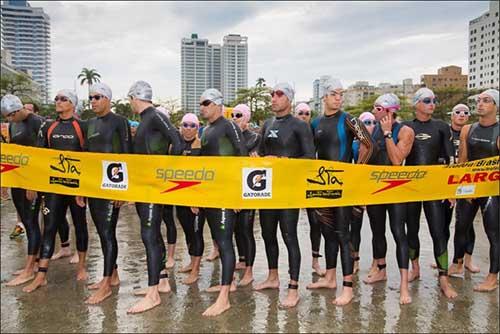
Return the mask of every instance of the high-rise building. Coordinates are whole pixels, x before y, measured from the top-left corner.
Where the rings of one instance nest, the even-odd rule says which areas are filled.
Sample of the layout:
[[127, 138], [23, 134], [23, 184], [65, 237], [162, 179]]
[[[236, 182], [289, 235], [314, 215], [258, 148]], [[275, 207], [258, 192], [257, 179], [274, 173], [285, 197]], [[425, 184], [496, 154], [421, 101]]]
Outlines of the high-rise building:
[[452, 65], [440, 68], [439, 68], [437, 74], [425, 74], [421, 76], [421, 84], [422, 84], [431, 89], [450, 88], [456, 88], [467, 89], [467, 75], [463, 74], [461, 67]]
[[320, 78], [313, 81], [313, 96], [312, 109], [321, 114], [323, 112], [322, 93], [323, 93], [322, 88], [325, 82], [333, 78], [329, 75], [325, 75], [320, 77]]
[[31, 7], [27, 1], [15, 0], [6, 0], [1, 6], [1, 12], [2, 48], [9, 50], [12, 56], [12, 65], [17, 70], [32, 73], [33, 80], [40, 85], [42, 102], [48, 103], [50, 95], [51, 83], [51, 57], [50, 28], [50, 17], [40, 8]]
[[239, 89], [248, 87], [248, 39], [247, 37], [235, 34], [229, 34], [231, 35], [224, 36], [222, 50], [222, 95], [223, 93], [225, 103], [230, 103], [235, 100]]
[[489, 11], [479, 17], [474, 19], [469, 22], [469, 62], [468, 89], [476, 89], [499, 88], [499, 53], [500, 35], [499, 12], [499, 1], [490, 1]]
[[215, 88], [222, 92], [222, 49], [221, 45], [217, 44], [209, 44], [209, 58], [208, 62], [209, 68], [209, 88]]

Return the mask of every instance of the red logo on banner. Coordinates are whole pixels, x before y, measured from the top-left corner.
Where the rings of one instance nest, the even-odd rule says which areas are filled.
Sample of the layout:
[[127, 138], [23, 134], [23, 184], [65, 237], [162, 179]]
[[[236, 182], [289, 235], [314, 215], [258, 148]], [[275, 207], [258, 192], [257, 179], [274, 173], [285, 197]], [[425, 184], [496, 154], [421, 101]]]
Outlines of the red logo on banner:
[[0, 163], [0, 173], [7, 172], [14, 169], [18, 168], [21, 166], [8, 164], [2, 163]]
[[162, 192], [160, 193], [166, 193], [178, 190], [189, 187], [197, 185], [201, 183], [201, 181], [175, 181], [169, 180], [169, 181], [174, 183], [177, 184], [177, 185]]
[[396, 187], [407, 183], [411, 181], [411, 180], [406, 179], [408, 180], [385, 180], [381, 182], [388, 183], [388, 185], [372, 193], [373, 194], [374, 194], [391, 189]]

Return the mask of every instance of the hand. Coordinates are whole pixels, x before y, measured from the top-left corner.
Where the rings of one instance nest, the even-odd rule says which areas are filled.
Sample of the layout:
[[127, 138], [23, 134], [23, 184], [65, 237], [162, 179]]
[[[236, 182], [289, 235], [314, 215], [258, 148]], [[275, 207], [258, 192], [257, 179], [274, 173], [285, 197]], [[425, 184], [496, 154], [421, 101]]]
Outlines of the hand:
[[199, 213], [199, 208], [197, 207], [191, 207], [191, 212], [196, 215], [200, 214]]
[[86, 203], [85, 202], [85, 198], [81, 196], [75, 196], [75, 200], [77, 205], [81, 207], [85, 207]]
[[452, 208], [456, 206], [456, 199], [448, 199], [448, 200], [450, 204], [450, 208]]
[[112, 201], [114, 202], [114, 206], [115, 208], [119, 208], [126, 203], [124, 202], [126, 201]]
[[249, 156], [252, 157], [259, 157], [258, 153], [255, 151], [251, 152], [250, 152]]
[[36, 199], [37, 197], [37, 192], [32, 190], [27, 190], [26, 193], [26, 198], [30, 201], [32, 201]]
[[381, 128], [384, 133], [387, 132], [391, 132], [392, 128], [392, 123], [389, 117], [387, 115], [380, 120], [380, 124]]
[[268, 158], [278, 158], [278, 156], [272, 155], [268, 155], [264, 157]]
[[238, 213], [242, 210], [240, 209], [234, 209], [232, 210], [236, 213]]

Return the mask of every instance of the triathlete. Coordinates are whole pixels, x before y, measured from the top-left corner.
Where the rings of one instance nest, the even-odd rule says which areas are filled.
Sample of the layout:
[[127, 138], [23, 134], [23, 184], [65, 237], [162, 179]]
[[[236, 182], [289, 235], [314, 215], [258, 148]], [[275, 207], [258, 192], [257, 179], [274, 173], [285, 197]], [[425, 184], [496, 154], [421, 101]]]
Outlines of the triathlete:
[[[236, 221], [235, 232], [236, 240], [239, 256], [239, 262], [243, 261], [244, 275], [238, 284], [242, 286], [248, 286], [253, 280], [253, 266], [255, 258], [256, 246], [254, 235], [254, 222], [255, 210], [241, 210], [236, 215]], [[260, 135], [254, 132], [249, 129], [249, 123], [251, 116], [250, 108], [244, 104], [239, 104], [233, 108], [231, 116], [233, 120], [241, 129], [243, 140], [249, 156], [257, 156], [256, 150], [260, 141]], [[238, 269], [238, 263], [235, 268]]]
[[[103, 153], [131, 153], [131, 134], [127, 119], [111, 111], [112, 90], [105, 83], [96, 83], [90, 87], [90, 93], [89, 98], [92, 109], [96, 116], [89, 119], [86, 140], [86, 150], [90, 152]], [[120, 207], [124, 202], [114, 200], [95, 198], [88, 198], [88, 204], [93, 221], [99, 236], [103, 257], [103, 277], [101, 281], [88, 286], [88, 290], [97, 290], [85, 302], [89, 304], [96, 304], [101, 302], [112, 294], [111, 286], [118, 286], [120, 282], [117, 267], [118, 245], [116, 237], [116, 229]]]
[[[319, 260], [321, 256], [320, 254], [321, 232], [319, 223], [317, 219], [315, 209], [313, 208], [307, 208], [306, 210], [309, 223], [310, 227], [310, 235], [312, 254], [312, 267], [315, 273], [320, 276], [324, 276], [326, 271], [320, 267]], [[310, 107], [305, 103], [299, 103], [295, 108], [294, 116], [310, 125], [312, 113]]]
[[[489, 272], [484, 281], [473, 288], [477, 291], [494, 291], [498, 286], [498, 275], [500, 264], [500, 235], [499, 212], [499, 196], [491, 196], [471, 199], [462, 199], [458, 200], [456, 211], [457, 217], [456, 229], [454, 242], [455, 248], [454, 260], [455, 266], [455, 272], [463, 271], [463, 260], [467, 245], [467, 231], [471, 228], [475, 216], [479, 208], [481, 208], [483, 223], [490, 245], [490, 265]], [[490, 89], [481, 93], [477, 99], [477, 113], [479, 117], [478, 122], [463, 127], [460, 136], [459, 163], [492, 157], [499, 157], [500, 149], [499, 124], [497, 118], [499, 107], [499, 90]], [[489, 173], [498, 183], [499, 173], [498, 167]]]
[[[153, 155], [179, 155], [182, 150], [180, 139], [176, 129], [165, 115], [156, 111], [152, 103], [152, 89], [148, 82], [142, 81], [137, 81], [131, 87], [127, 95], [129, 99], [133, 112], [140, 115], [141, 121], [133, 142], [133, 150], [134, 154]], [[165, 270], [166, 252], [165, 245], [161, 233], [161, 225], [163, 206], [158, 204], [136, 202], [136, 210], [140, 219], [141, 227], [141, 236], [146, 250], [148, 274], [148, 287], [142, 300], [129, 309], [127, 313], [140, 313], [155, 307], [161, 303], [159, 292], [167, 293], [171, 290], [166, 269]]]
[[[350, 238], [354, 261], [353, 268], [353, 274], [356, 274], [359, 270], [359, 251], [361, 240], [361, 231], [363, 218], [363, 214], [365, 210], [365, 206], [353, 206], [352, 213], [352, 218], [350, 226]], [[376, 124], [375, 116], [370, 112], [363, 112], [358, 118], [364, 125], [370, 135], [372, 134]], [[356, 138], [353, 142], [353, 162], [358, 162], [360, 142]], [[369, 275], [377, 269], [377, 261], [373, 259]], [[372, 247], [373, 245], [373, 238], [372, 240]]]
[[[40, 200], [33, 192], [29, 192], [25, 189], [17, 188], [11, 188], [11, 193], [12, 199], [19, 217], [26, 230], [28, 242], [27, 248], [28, 248], [26, 264], [21, 272], [18, 271], [19, 275], [6, 283], [6, 286], [16, 286], [29, 281], [34, 278], [34, 273], [41, 242], [41, 237], [40, 228], [38, 222], [38, 215], [40, 204]], [[9, 121], [9, 133], [10, 143], [19, 145], [30, 146], [36, 146], [38, 132], [44, 120], [41, 117], [30, 112], [25, 109], [20, 99], [14, 95], [8, 94], [1, 98], [1, 113]]]
[[[440, 151], [443, 148], [445, 163], [454, 163], [454, 152], [450, 127], [444, 121], [433, 119], [432, 115], [436, 106], [437, 100], [432, 90], [424, 87], [417, 91], [413, 99], [413, 104], [416, 110], [415, 119], [404, 123], [414, 130], [415, 138], [412, 149], [406, 159], [406, 166], [431, 165], [439, 165]], [[407, 204], [407, 233], [410, 259], [412, 263], [412, 271], [409, 276], [410, 282], [420, 277], [420, 269], [418, 260], [420, 249], [418, 234], [420, 222], [422, 203], [432, 240], [435, 260], [438, 267], [440, 288], [446, 297], [455, 298], [457, 294], [449, 283], [448, 274], [448, 260], [447, 243], [445, 229], [445, 214], [443, 209], [442, 200], [433, 200], [435, 201], [413, 202]]]
[[[453, 137], [453, 142], [455, 153], [455, 160], [458, 160], [460, 137], [461, 130], [468, 122], [471, 113], [468, 106], [461, 104], [457, 104], [449, 114], [451, 114], [451, 123], [450, 125]], [[472, 256], [475, 240], [475, 234], [473, 225], [472, 225], [467, 234], [467, 243], [465, 253], [465, 268], [472, 273], [476, 273], [480, 271], [480, 269], [472, 263]], [[450, 226], [452, 218], [454, 206], [455, 203], [452, 203], [448, 200], [444, 200], [443, 204], [445, 212], [446, 226], [446, 237], [448, 242], [450, 238]], [[457, 267], [452, 264], [448, 272], [450, 276], [458, 273], [453, 271]], [[436, 268], [435, 263], [431, 267]]]
[[[405, 229], [406, 211], [407, 207], [406, 203], [393, 204], [368, 205], [367, 210], [373, 235], [373, 256], [377, 263], [378, 271], [367, 277], [364, 282], [368, 284], [386, 280], [386, 262], [387, 244], [385, 236], [387, 212], [389, 216], [390, 227], [396, 244], [396, 256], [401, 277], [400, 288], [400, 304], [412, 303], [408, 288], [408, 267], [409, 263], [408, 242]], [[377, 146], [377, 150], [368, 164], [378, 165], [401, 166], [411, 150], [414, 139], [414, 133], [411, 128], [396, 121], [396, 114], [400, 109], [400, 100], [394, 93], [380, 95], [374, 103], [373, 113], [378, 123], [373, 131], [372, 138]]]
[[[323, 87], [323, 97], [324, 115], [320, 117], [317, 128], [315, 130], [314, 137], [317, 154], [317, 158], [323, 160], [338, 161], [350, 163], [353, 158], [352, 144], [355, 137], [360, 141], [360, 146], [358, 163], [366, 163], [371, 157], [373, 150], [373, 145], [369, 133], [360, 121], [342, 110], [343, 96], [344, 92], [341, 82], [337, 79], [332, 79], [325, 82]], [[325, 241], [326, 275], [315, 283], [308, 284], [308, 288], [336, 288], [336, 270], [338, 249], [340, 248], [343, 277], [343, 287], [341, 295], [331, 302], [336, 305], [347, 305], [353, 298], [353, 284], [352, 280], [353, 268], [353, 258], [350, 246], [349, 226], [352, 218], [352, 206], [321, 208], [316, 210]], [[341, 176], [335, 177], [333, 182], [341, 182]]]
[[[184, 284], [193, 284], [198, 280], [200, 268], [201, 259], [204, 250], [203, 227], [205, 220], [201, 212], [194, 214], [189, 206], [176, 206], [176, 214], [179, 221], [184, 232], [190, 258], [190, 263], [179, 270], [182, 273], [190, 273], [183, 281]], [[187, 156], [199, 156], [201, 152], [201, 142], [197, 135], [199, 126], [199, 121], [196, 115], [192, 113], [188, 113], [183, 116], [181, 122], [180, 132], [181, 138], [181, 143], [183, 146], [182, 155]]]
[[[258, 151], [259, 156], [275, 158], [291, 158], [314, 159], [314, 145], [310, 125], [292, 116], [292, 104], [295, 92], [289, 83], [278, 83], [271, 92], [271, 107], [275, 116], [265, 122], [261, 130], [261, 140]], [[263, 239], [264, 239], [269, 272], [265, 281], [255, 285], [254, 290], [273, 289], [279, 289], [278, 259], [279, 249], [277, 235], [278, 223], [288, 251], [288, 259], [290, 280], [288, 286], [287, 297], [280, 302], [283, 307], [295, 307], [299, 301], [298, 285], [300, 272], [301, 256], [297, 233], [297, 229], [299, 214], [299, 209], [260, 209], [260, 219]]]
[[[86, 254], [88, 247], [88, 235], [85, 204], [79, 205], [76, 200], [75, 196], [52, 193], [44, 193], [44, 206], [42, 210], [44, 221], [44, 228], [40, 253], [40, 259], [38, 272], [33, 282], [22, 289], [26, 292], [31, 292], [47, 284], [47, 272], [50, 259], [54, 251], [56, 235], [59, 225], [65, 223], [67, 210], [70, 209], [76, 236], [76, 242], [79, 259], [76, 280], [86, 280], [88, 276], [86, 269]], [[73, 117], [78, 101], [76, 93], [67, 89], [63, 89], [56, 94], [55, 101], [55, 109], [58, 115], [55, 121], [44, 122], [38, 135], [37, 146], [64, 151], [82, 151], [84, 147], [84, 139], [86, 131], [86, 123]], [[57, 161], [51, 163], [50, 168], [58, 172], [57, 176], [47, 176], [51, 179], [50, 183], [58, 184], [62, 187], [78, 188], [83, 165], [71, 158], [71, 154], [61, 153]], [[61, 173], [65, 177], [60, 177]], [[36, 196], [35, 191], [32, 196]]]
[[[208, 125], [204, 130], [201, 139], [201, 156], [243, 156], [247, 155], [247, 151], [242, 139], [241, 131], [237, 125], [223, 117], [223, 98], [221, 93], [216, 89], [211, 88], [204, 91], [200, 98], [200, 116], [208, 121]], [[220, 286], [216, 286], [208, 289], [207, 291], [219, 291], [218, 297], [215, 303], [205, 310], [203, 316], [217, 316], [230, 308], [229, 293], [234, 278], [235, 256], [233, 245], [233, 232], [236, 215], [234, 210], [222, 208], [203, 208], [204, 212], [210, 228], [213, 240], [217, 243], [220, 255], [222, 269], [221, 282]]]

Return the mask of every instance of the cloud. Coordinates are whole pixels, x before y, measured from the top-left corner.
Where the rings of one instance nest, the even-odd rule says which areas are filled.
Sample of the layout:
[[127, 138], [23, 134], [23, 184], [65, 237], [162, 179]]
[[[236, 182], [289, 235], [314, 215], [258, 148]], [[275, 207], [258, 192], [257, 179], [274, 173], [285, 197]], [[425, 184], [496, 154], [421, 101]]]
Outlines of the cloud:
[[[65, 87], [73, 88], [77, 76], [83, 67], [95, 68], [112, 88], [117, 98], [124, 98], [129, 86], [136, 80], [146, 80], [152, 84], [155, 96], [163, 99], [180, 97], [180, 40], [194, 32], [213, 43], [222, 44], [223, 36], [232, 33], [248, 36], [249, 50], [249, 84], [254, 84], [257, 78], [264, 77], [270, 85], [280, 81], [288, 81], [295, 85], [297, 99], [304, 100], [312, 97], [312, 81], [324, 74], [338, 76], [346, 86], [360, 80], [367, 80], [374, 84], [381, 82], [400, 82], [405, 78], [413, 78], [416, 83], [422, 73], [436, 73], [438, 67], [452, 64], [460, 66], [467, 72], [468, 22], [488, 10], [488, 2], [465, 2], [36, 2], [31, 5], [43, 7], [51, 18], [52, 40], [52, 91]], [[86, 96], [88, 90], [76, 83], [80, 97]]]

